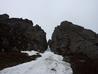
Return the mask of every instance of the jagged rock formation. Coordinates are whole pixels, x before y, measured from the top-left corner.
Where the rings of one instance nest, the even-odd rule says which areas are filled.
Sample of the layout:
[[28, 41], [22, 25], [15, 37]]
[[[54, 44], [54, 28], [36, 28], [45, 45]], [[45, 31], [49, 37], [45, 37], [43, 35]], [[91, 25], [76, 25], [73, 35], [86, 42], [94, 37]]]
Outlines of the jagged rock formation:
[[47, 48], [47, 46], [49, 44], [50, 47], [53, 52], [61, 55], [64, 57], [64, 61], [66, 61], [70, 62], [73, 70], [74, 74], [98, 74], [98, 34], [88, 29], [86, 29], [83, 27], [79, 26], [67, 21], [62, 22], [61, 25], [56, 27], [53, 33], [51, 41], [50, 39], [48, 43], [47, 45], [46, 36], [46, 33], [42, 30], [40, 26], [37, 25], [35, 26], [34, 27], [32, 21], [28, 20], [29, 19], [15, 18], [9, 18], [9, 15], [5, 14], [2, 15], [0, 15], [0, 69], [2, 69], [6, 67], [17, 65], [21, 63], [29, 61], [36, 58], [37, 57], [41, 56], [39, 55], [35, 56], [31, 56], [31, 57], [26, 54], [20, 52], [20, 51], [25, 50], [33, 50], [41, 52], [44, 52]]
[[52, 35], [52, 39], [48, 42], [50, 47], [52, 51], [65, 57], [65, 60], [69, 61], [72, 65], [73, 71], [74, 69], [74, 74], [94, 74], [98, 73], [98, 35], [94, 32], [88, 29], [86, 29], [83, 27], [76, 25], [75, 25], [72, 23], [67, 21], [63, 21], [60, 26], [57, 26], [54, 31]]
[[1, 15], [0, 16], [0, 69], [3, 69], [4, 68], [13, 66], [26, 62], [36, 59], [38, 57], [40, 57], [40, 55], [38, 55], [28, 56], [27, 54], [23, 53], [22, 53], [19, 51], [26, 50], [33, 50], [41, 52], [44, 52], [47, 48], [46, 33], [42, 30], [40, 26], [37, 25], [35, 26], [34, 27], [32, 21], [28, 20], [29, 19], [15, 18], [9, 18], [9, 15], [5, 14]]
[[35, 50], [40, 52], [44, 52], [47, 48], [46, 33], [42, 30], [40, 26], [37, 25], [35, 26], [34, 27], [32, 21], [28, 20], [29, 19], [15, 18], [9, 18], [9, 15], [5, 14], [1, 15], [0, 16], [0, 52], [9, 52], [14, 51], [29, 50]]

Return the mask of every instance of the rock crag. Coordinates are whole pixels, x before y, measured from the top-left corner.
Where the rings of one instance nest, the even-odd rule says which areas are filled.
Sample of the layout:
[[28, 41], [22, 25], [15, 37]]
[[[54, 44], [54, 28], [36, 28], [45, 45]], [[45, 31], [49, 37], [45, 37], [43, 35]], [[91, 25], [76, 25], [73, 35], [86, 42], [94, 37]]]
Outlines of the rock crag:
[[42, 30], [40, 26], [38, 25], [33, 26], [33, 22], [27, 19], [17, 18], [9, 18], [9, 15], [5, 14], [1, 15], [0, 16], [0, 52], [9, 52], [14, 51], [29, 50], [33, 50], [41, 52], [44, 52], [47, 48], [46, 33]]
[[43, 29], [40, 29], [42, 28], [38, 25], [33, 26], [33, 22], [31, 20], [19, 18], [9, 18], [9, 15], [5, 14], [1, 15], [0, 16], [0, 70], [5, 68], [8, 67], [14, 66], [20, 64], [27, 62], [28, 62], [37, 58], [38, 57], [40, 57], [40, 55], [38, 55], [28, 56], [27, 54], [23, 53], [20, 52], [22, 51], [28, 51], [32, 50], [40, 52], [44, 52], [46, 50], [48, 45], [47, 46], [46, 34]]
[[94, 32], [92, 30], [86, 29], [83, 27], [79, 26], [67, 21], [62, 21], [60, 25], [56, 27], [52, 35], [52, 39], [51, 40], [50, 39], [48, 43], [52, 51], [63, 56], [66, 59], [63, 59], [71, 63], [72, 65], [73, 71], [74, 69], [74, 74], [94, 74], [98, 73], [98, 35]]

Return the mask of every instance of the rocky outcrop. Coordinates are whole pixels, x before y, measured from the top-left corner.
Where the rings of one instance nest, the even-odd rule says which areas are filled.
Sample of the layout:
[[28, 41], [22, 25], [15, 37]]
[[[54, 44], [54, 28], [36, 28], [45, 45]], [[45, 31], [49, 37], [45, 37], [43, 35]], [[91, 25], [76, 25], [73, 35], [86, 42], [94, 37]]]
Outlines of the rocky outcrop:
[[28, 20], [29, 19], [15, 18], [9, 18], [9, 15], [5, 14], [1, 15], [0, 16], [0, 52], [11, 52], [25, 50], [33, 50], [41, 52], [44, 52], [47, 48], [46, 33], [42, 30], [40, 26], [36, 25], [34, 27], [32, 21]]
[[76, 25], [73, 24], [73, 23], [66, 21], [62, 21], [64, 22], [61, 22], [60, 26], [57, 26], [54, 31], [52, 35], [52, 39], [48, 42], [50, 47], [52, 51], [63, 56], [64, 56], [65, 60], [66, 61], [70, 62], [72, 65], [73, 71], [74, 69], [74, 74], [97, 74], [98, 72], [98, 35], [94, 32], [92, 30], [86, 29], [83, 27]]
[[32, 50], [33, 50], [41, 52], [44, 52], [47, 48], [46, 33], [42, 30], [40, 26], [38, 25], [33, 26], [33, 22], [31, 20], [19, 18], [9, 18], [9, 15], [5, 14], [1, 15], [0, 16], [0, 70], [5, 68], [8, 67], [14, 66], [20, 64], [31, 61], [32, 60], [37, 59], [35, 58], [42, 56], [38, 54], [37, 55], [29, 56], [27, 54], [23, 53], [19, 52], [25, 50], [27, 51]]

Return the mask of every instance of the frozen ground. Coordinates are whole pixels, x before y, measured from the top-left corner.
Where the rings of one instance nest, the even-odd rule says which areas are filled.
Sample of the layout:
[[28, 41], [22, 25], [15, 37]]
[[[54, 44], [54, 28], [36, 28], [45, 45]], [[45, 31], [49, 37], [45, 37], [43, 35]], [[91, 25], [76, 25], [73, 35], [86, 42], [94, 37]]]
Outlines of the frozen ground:
[[[18, 65], [13, 67], [7, 68], [1, 71], [0, 70], [0, 74], [73, 74], [72, 69], [70, 66], [70, 64], [61, 60], [63, 60], [63, 57], [59, 55], [57, 55], [51, 52], [47, 51], [45, 53], [41, 54], [43, 56], [37, 59], [38, 60], [33, 61]], [[26, 52], [28, 53], [31, 55], [31, 53], [33, 54], [33, 52], [32, 52], [30, 53], [30, 52]]]

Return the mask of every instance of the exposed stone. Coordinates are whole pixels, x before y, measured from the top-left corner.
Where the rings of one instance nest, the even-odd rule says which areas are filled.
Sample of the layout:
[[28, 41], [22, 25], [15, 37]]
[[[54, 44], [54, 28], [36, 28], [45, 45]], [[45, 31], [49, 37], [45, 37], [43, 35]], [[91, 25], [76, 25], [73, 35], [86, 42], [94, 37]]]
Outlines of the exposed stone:
[[[57, 26], [54, 31], [52, 35], [52, 39], [51, 40], [50, 39], [48, 43], [52, 51], [63, 56], [65, 60], [66, 61], [70, 62], [74, 71], [74, 74], [97, 74], [98, 72], [98, 35], [94, 32], [88, 29], [86, 29], [83, 27], [76, 25], [75, 25], [72, 23], [67, 21], [63, 21], [60, 25], [61, 26]], [[67, 56], [67, 60], [66, 58]], [[96, 66], [95, 64], [96, 62]]]
[[0, 15], [0, 52], [9, 52], [14, 51], [29, 50], [35, 50], [40, 52], [44, 52], [47, 48], [46, 33], [42, 30], [40, 26], [36, 25], [34, 27], [32, 21], [28, 20], [29, 19], [15, 18], [8, 18], [10, 17], [6, 14], [3, 15]]
[[37, 58], [38, 57], [42, 56], [38, 54], [38, 55], [29, 56], [26, 54], [19, 52], [23, 50], [30, 51], [28, 50], [33, 50], [41, 52], [44, 52], [47, 48], [46, 33], [42, 30], [40, 26], [36, 25], [34, 27], [32, 21], [28, 20], [29, 19], [15, 18], [9, 18], [9, 15], [5, 14], [1, 15], [0, 16], [0, 70], [5, 68], [8, 67], [14, 66], [20, 64], [25, 63], [23, 62], [28, 62]]
[[3, 14], [1, 15], [0, 16], [0, 20], [4, 20], [9, 19], [9, 15], [7, 14]]
[[1, 53], [0, 51], [0, 70], [4, 69], [5, 68], [10, 67], [21, 64], [27, 62], [34, 60], [39, 57], [41, 57], [41, 55], [40, 54], [29, 56], [27, 55], [29, 54], [17, 52], [12, 52], [6, 53], [8, 52], [4, 53], [6, 52], [2, 53], [4, 52]]
[[50, 47], [52, 50], [53, 51], [64, 56], [68, 54], [75, 53], [79, 53], [77, 54], [81, 53], [87, 56], [92, 59], [98, 59], [98, 52], [96, 44], [96, 33], [90, 30], [86, 29], [85, 29], [82, 27], [75, 25], [70, 22], [66, 21], [65, 21], [61, 23], [61, 25], [56, 27], [53, 33], [52, 38], [49, 42]]

